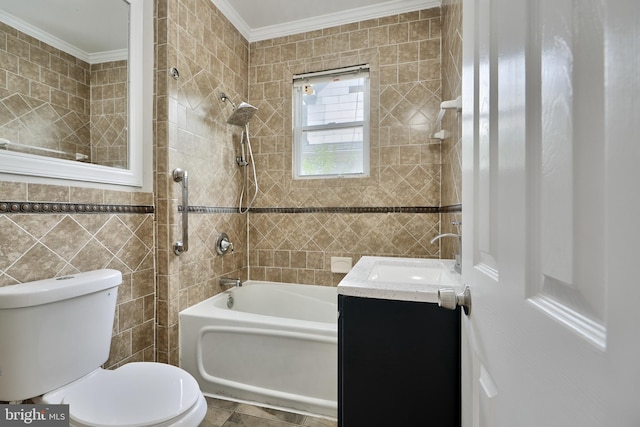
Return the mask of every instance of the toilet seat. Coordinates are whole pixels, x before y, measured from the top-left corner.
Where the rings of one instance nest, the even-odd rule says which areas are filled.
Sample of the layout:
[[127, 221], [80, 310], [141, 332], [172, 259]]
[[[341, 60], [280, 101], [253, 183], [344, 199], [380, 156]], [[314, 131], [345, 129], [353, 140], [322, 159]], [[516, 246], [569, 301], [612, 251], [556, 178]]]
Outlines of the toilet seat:
[[70, 384], [43, 396], [42, 400], [47, 403], [56, 403], [69, 404], [71, 425], [94, 426], [122, 426], [133, 427], [167, 425], [173, 425], [172, 419], [180, 426], [179, 417], [188, 415], [189, 411], [206, 413], [206, 403], [197, 383], [193, 377], [185, 371], [177, 367], [160, 363], [137, 362], [127, 364], [115, 370], [98, 369], [84, 377]]

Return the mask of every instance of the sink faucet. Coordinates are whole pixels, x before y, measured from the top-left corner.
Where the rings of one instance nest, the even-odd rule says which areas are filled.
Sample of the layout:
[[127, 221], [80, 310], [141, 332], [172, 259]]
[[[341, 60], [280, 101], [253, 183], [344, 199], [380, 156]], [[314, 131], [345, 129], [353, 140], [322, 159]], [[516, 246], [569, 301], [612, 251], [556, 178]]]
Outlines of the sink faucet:
[[238, 287], [242, 286], [242, 282], [240, 278], [235, 279], [227, 278], [220, 278], [219, 282], [220, 286], [238, 286]]
[[443, 233], [445, 234], [440, 234], [431, 239], [429, 243], [433, 244], [440, 239], [446, 237], [454, 237], [458, 239], [458, 253], [454, 254], [455, 261], [454, 270], [460, 274], [461, 274], [462, 266], [461, 252], [462, 246], [462, 235], [454, 233]]

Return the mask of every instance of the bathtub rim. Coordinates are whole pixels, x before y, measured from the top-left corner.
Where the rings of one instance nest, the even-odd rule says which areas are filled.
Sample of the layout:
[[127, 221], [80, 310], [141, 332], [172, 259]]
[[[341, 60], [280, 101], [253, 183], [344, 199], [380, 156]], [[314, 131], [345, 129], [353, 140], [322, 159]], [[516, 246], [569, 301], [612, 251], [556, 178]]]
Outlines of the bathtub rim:
[[[241, 312], [214, 305], [214, 301], [225, 299], [236, 290], [236, 287], [230, 288], [191, 306], [179, 312], [179, 316], [213, 318], [226, 322], [241, 322], [248, 327], [265, 327], [272, 329], [285, 325], [295, 331], [303, 331], [311, 329], [322, 335], [333, 336], [337, 336], [337, 322], [338, 318], [337, 299], [337, 288], [315, 285], [293, 284], [289, 283], [249, 280], [241, 288], [247, 286], [275, 285], [296, 286], [316, 286], [322, 288], [334, 289], [336, 297], [336, 315], [335, 322], [323, 322], [265, 315], [248, 312]], [[219, 315], [213, 315], [214, 312]]]

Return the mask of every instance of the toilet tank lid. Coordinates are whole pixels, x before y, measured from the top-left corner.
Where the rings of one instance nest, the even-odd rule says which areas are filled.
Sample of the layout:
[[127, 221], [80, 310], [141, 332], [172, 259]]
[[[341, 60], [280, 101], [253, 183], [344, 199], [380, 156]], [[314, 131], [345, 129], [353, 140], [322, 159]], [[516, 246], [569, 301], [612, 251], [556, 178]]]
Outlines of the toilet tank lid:
[[13, 285], [0, 287], [0, 309], [9, 309], [41, 305], [89, 294], [119, 286], [122, 282], [122, 275], [120, 271], [109, 269], [102, 269], [59, 277]]

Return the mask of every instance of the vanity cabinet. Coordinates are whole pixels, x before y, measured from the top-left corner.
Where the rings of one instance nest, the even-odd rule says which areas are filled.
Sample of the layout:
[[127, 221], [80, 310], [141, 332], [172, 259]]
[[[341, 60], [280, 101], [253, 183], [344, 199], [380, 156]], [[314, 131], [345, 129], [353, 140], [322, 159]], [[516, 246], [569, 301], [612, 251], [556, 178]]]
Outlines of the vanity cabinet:
[[342, 295], [338, 295], [339, 318], [338, 323], [339, 386], [338, 395], [338, 427], [436, 426], [441, 427], [459, 427], [461, 422], [460, 391], [460, 309], [453, 311], [441, 308], [436, 303], [390, 300]]

